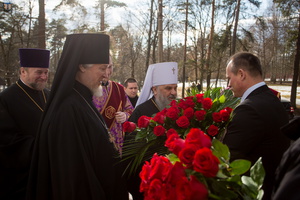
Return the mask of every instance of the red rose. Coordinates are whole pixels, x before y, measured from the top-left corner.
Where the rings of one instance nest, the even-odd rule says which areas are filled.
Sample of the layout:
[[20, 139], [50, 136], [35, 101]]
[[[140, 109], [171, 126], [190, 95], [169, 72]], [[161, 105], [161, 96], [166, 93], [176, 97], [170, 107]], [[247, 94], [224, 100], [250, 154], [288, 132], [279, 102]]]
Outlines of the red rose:
[[[167, 182], [167, 183], [164, 184], [164, 191], [162, 192], [160, 197], [158, 198], [161, 200], [175, 200], [177, 199], [176, 195], [176, 191], [174, 186], [173, 186]], [[145, 200], [147, 200], [146, 198]]]
[[189, 182], [189, 188], [191, 195], [188, 199], [193, 200], [207, 200], [208, 198], [208, 191], [205, 185], [200, 182], [195, 176], [191, 176], [191, 178]]
[[165, 134], [166, 130], [163, 126], [159, 125], [157, 126], [155, 126], [153, 130], [153, 133], [157, 136], [161, 136]]
[[172, 128], [168, 130], [166, 134], [167, 136], [168, 137], [173, 134], [177, 134], [178, 135], [177, 131], [174, 129]]
[[217, 123], [222, 122], [222, 117], [220, 113], [219, 112], [216, 112], [212, 113], [212, 115], [213, 121]]
[[201, 121], [205, 119], [206, 111], [204, 110], [198, 110], [200, 111], [196, 111], [194, 115], [195, 115], [196, 119], [199, 121]]
[[164, 112], [166, 111], [162, 111], [157, 113], [156, 114], [153, 118], [153, 120], [160, 124], [163, 124], [165, 119], [165, 113]]
[[186, 96], [188, 97], [184, 97], [184, 99], [189, 99], [193, 100], [194, 96]]
[[208, 148], [204, 147], [196, 151], [194, 158], [193, 164], [194, 170], [203, 174], [204, 176], [209, 177], [215, 177], [219, 169], [218, 165], [219, 163], [219, 161], [217, 157], [213, 155], [211, 150]]
[[193, 97], [189, 98], [187, 97], [186, 101], [185, 102], [188, 107], [194, 108], [195, 104], [193, 100]]
[[194, 114], [194, 109], [190, 107], [189, 106], [186, 110], [185, 108], [183, 115], [184, 113], [184, 117], [185, 115], [188, 119], [192, 119]]
[[182, 108], [183, 110], [188, 108], [189, 107], [194, 108], [195, 104], [192, 98], [186, 98], [183, 100], [182, 98], [179, 102], [178, 107]]
[[166, 115], [167, 109], [165, 107], [163, 110], [158, 113], [161, 113], [162, 115]]
[[177, 120], [179, 116], [179, 109], [176, 107], [173, 106], [169, 108], [166, 113], [166, 116], [173, 120]]
[[179, 117], [176, 121], [176, 123], [179, 127], [184, 128], [188, 128], [188, 127], [190, 124], [189, 120], [186, 116], [183, 116]]
[[173, 166], [171, 170], [170, 171], [169, 175], [167, 179], [167, 181], [170, 185], [175, 186], [181, 177], [185, 177], [186, 176], [185, 172], [185, 168], [183, 167], [182, 163], [178, 162], [176, 162]]
[[177, 103], [176, 100], [172, 100], [169, 105], [171, 106], [169, 107], [175, 107], [173, 106], [177, 107]]
[[229, 107], [226, 107], [225, 109], [229, 114], [230, 115], [233, 109]]
[[211, 138], [202, 131], [200, 129], [196, 128], [192, 128], [188, 134], [187, 133], [186, 139], [185, 141], [187, 145], [188, 145], [192, 144], [198, 146], [196, 147], [201, 148], [205, 147], [210, 148], [212, 144], [211, 143]]
[[165, 181], [165, 178], [166, 180], [168, 174], [172, 167], [173, 166], [169, 159], [163, 156], [159, 156], [156, 154], [154, 154], [150, 162], [151, 164], [151, 169], [149, 177], [149, 180], [160, 179], [161, 181]]
[[220, 113], [221, 116], [223, 121], [228, 121], [230, 116], [230, 113], [225, 109], [223, 110], [221, 110]]
[[151, 166], [149, 162], [147, 161], [146, 161], [142, 168], [142, 169], [139, 175], [141, 179], [140, 190], [140, 192], [144, 192], [148, 190], [150, 182], [149, 179], [150, 174], [151, 170]]
[[205, 110], [207, 110], [211, 108], [212, 106], [212, 99], [208, 98], [204, 98], [202, 101], [202, 105]]
[[129, 132], [129, 133], [133, 132], [136, 128], [136, 124], [132, 122], [127, 121], [123, 123], [123, 131], [125, 132]]
[[203, 93], [201, 94], [196, 94], [197, 101], [198, 103], [202, 103], [203, 98], [204, 94]]
[[145, 128], [149, 126], [150, 121], [151, 117], [145, 116], [141, 116], [138, 120], [138, 127], [143, 128]]
[[165, 191], [163, 182], [162, 181], [158, 179], [154, 179], [153, 182], [152, 180], [149, 186], [149, 190], [145, 193], [144, 197], [145, 195], [145, 200], [151, 200], [160, 199], [161, 196], [164, 191]]
[[178, 156], [181, 162], [187, 165], [187, 167], [191, 166], [193, 162], [195, 153], [198, 149], [195, 145], [186, 145], [185, 148], [184, 148], [179, 152], [179, 156]]
[[214, 125], [210, 125], [208, 129], [207, 128], [207, 133], [211, 136], [216, 136], [218, 134], [219, 128], [218, 127]]
[[180, 151], [185, 147], [185, 140], [184, 140], [180, 138], [175, 140], [174, 141], [172, 145], [172, 152], [176, 155], [178, 156]]
[[178, 155], [180, 151], [184, 148], [185, 142], [185, 140], [181, 139], [178, 134], [173, 134], [168, 137], [168, 138], [165, 142], [165, 146], [176, 155]]
[[169, 135], [169, 136], [165, 142], [165, 146], [169, 148], [172, 144], [174, 140], [175, 140], [180, 138], [178, 134], [173, 134]]
[[177, 183], [176, 186], [176, 195], [178, 200], [182, 200], [189, 199], [190, 195], [191, 197], [191, 192], [189, 186], [189, 182], [187, 178], [188, 177], [180, 177], [180, 178]]
[[189, 106], [185, 103], [187, 102], [182, 99], [180, 99], [178, 105], [178, 107], [182, 108], [183, 110], [187, 108]]

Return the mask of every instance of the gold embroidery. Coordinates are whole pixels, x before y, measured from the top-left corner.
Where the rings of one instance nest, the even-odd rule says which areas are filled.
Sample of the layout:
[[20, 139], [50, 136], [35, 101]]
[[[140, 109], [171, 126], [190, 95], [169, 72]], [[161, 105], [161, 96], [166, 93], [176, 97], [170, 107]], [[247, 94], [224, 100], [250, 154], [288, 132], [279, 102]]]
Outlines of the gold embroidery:
[[113, 119], [115, 117], [116, 109], [114, 107], [110, 106], [106, 108], [105, 111], [105, 116], [109, 119]]

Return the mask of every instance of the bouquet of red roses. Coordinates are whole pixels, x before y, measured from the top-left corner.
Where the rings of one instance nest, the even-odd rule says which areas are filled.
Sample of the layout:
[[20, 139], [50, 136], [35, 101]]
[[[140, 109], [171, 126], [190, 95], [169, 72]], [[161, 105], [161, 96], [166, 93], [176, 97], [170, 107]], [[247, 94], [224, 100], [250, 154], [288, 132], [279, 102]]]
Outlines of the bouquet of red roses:
[[140, 191], [144, 193], [145, 200], [153, 200], [157, 199], [168, 200], [186, 200], [223, 199], [259, 199], [263, 196], [260, 188], [262, 184], [264, 171], [259, 160], [251, 169], [251, 177], [240, 176], [250, 168], [251, 162], [244, 160], [236, 160], [229, 164], [229, 151], [226, 145], [221, 144], [218, 140], [211, 140], [204, 132], [197, 128], [192, 128], [184, 140], [176, 133], [169, 134], [165, 144], [172, 153], [165, 157], [154, 154], [150, 162], [146, 161], [140, 173], [141, 182], [140, 187]]
[[[216, 88], [201, 94], [195, 94], [179, 100], [171, 102], [169, 107], [151, 117], [143, 116], [139, 117], [137, 126], [131, 122], [124, 122], [123, 127], [124, 131], [135, 138], [125, 144], [123, 150], [123, 156], [124, 160], [130, 160], [130, 173], [137, 170], [141, 163], [146, 162], [140, 175], [142, 181], [140, 189], [145, 195], [145, 199], [194, 199], [205, 199], [209, 196], [210, 198], [219, 199], [225, 195], [227, 199], [239, 199], [257, 197], [263, 180], [254, 176], [264, 177], [263, 172], [257, 173], [253, 173], [251, 177], [245, 178], [252, 187], [248, 187], [242, 180], [241, 175], [250, 169], [250, 165], [249, 161], [243, 160], [239, 160], [229, 163], [230, 153], [227, 146], [217, 140], [223, 136], [225, 129], [231, 118], [232, 110], [239, 100], [233, 96], [230, 90], [222, 91], [222, 88]], [[262, 169], [261, 163], [259, 162], [253, 170]], [[155, 196], [155, 191], [160, 191], [157, 198]]]
[[202, 130], [212, 137], [221, 138], [230, 119], [232, 108], [237, 104], [239, 100], [233, 97], [230, 90], [221, 91], [221, 88], [215, 88], [204, 93], [186, 97], [183, 99], [175, 100], [170, 103], [170, 107], [159, 112], [153, 117], [141, 116], [138, 121], [138, 129], [136, 130], [136, 125], [126, 121], [123, 126], [125, 132], [137, 131], [136, 139], [146, 138], [149, 140], [153, 139], [151, 133], [152, 133], [156, 136], [162, 136], [169, 132], [176, 131], [180, 136], [184, 138], [190, 128], [196, 127]]

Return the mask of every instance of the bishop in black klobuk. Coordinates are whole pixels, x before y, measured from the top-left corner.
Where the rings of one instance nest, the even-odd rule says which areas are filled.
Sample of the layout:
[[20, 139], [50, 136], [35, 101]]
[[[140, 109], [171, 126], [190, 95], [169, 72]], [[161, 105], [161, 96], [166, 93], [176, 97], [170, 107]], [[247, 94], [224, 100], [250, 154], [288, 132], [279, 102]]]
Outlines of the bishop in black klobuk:
[[73, 34], [67, 36], [62, 53], [54, 79], [50, 97], [39, 129], [35, 147], [29, 180], [27, 199], [31, 200], [36, 199], [41, 199], [45, 200], [50, 199], [80, 200], [85, 199], [117, 200], [128, 199], [128, 196], [122, 188], [121, 174], [118, 166], [117, 151], [115, 150], [105, 123], [101, 116], [97, 111], [92, 102], [92, 97], [99, 87], [103, 78], [105, 77], [105, 72], [109, 62], [109, 36], [104, 34]]

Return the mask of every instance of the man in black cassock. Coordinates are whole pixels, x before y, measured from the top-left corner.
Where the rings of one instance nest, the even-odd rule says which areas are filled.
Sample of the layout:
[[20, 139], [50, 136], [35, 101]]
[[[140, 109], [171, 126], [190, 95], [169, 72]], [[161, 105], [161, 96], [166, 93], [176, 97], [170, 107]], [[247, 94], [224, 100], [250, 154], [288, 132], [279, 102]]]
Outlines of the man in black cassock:
[[0, 93], [0, 200], [25, 200], [26, 189], [30, 164], [34, 142], [39, 123], [49, 94], [49, 90], [45, 89], [47, 83], [50, 51], [42, 49], [19, 49], [20, 61], [19, 80], [4, 91]]
[[[148, 68], [143, 87], [141, 94], [137, 102], [136, 107], [128, 121], [137, 123], [140, 116], [145, 116], [150, 117], [167, 107], [171, 101], [176, 99], [177, 95], [178, 70], [177, 63], [173, 62], [164, 62], [164, 63], [151, 64]], [[127, 178], [127, 189], [131, 194], [134, 200], [143, 200], [143, 194], [139, 192], [140, 181], [139, 173], [141, 170], [142, 166], [140, 166], [136, 173]], [[132, 139], [134, 133], [127, 135], [125, 139], [128, 140]]]
[[102, 34], [73, 34], [67, 36], [54, 80], [51, 92], [37, 137], [35, 145], [29, 179], [27, 195], [28, 200], [41, 199], [45, 200], [49, 199], [58, 200], [81, 200], [85, 199], [94, 200], [117, 200], [128, 199], [128, 194], [123, 188], [123, 184], [121, 180], [121, 172], [118, 168], [118, 153], [114, 147], [104, 120], [95, 107], [92, 101], [92, 95], [101, 95], [102, 88], [100, 88], [101, 82], [106, 76], [106, 70], [109, 63], [109, 36]]

